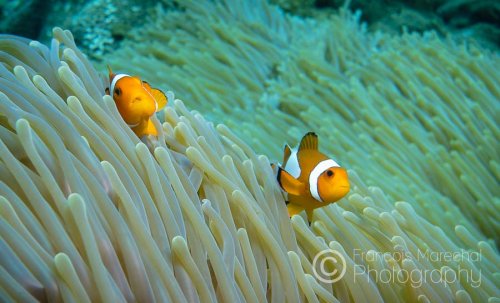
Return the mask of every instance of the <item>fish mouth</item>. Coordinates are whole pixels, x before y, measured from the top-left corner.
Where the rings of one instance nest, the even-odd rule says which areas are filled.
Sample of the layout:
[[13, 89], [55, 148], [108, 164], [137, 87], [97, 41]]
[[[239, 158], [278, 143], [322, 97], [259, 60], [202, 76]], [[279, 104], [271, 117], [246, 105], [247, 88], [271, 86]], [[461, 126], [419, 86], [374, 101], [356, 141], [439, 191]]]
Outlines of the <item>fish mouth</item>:
[[339, 190], [346, 193], [349, 191], [350, 191], [350, 186], [348, 185], [341, 185], [343, 186], [339, 186], [338, 189]]

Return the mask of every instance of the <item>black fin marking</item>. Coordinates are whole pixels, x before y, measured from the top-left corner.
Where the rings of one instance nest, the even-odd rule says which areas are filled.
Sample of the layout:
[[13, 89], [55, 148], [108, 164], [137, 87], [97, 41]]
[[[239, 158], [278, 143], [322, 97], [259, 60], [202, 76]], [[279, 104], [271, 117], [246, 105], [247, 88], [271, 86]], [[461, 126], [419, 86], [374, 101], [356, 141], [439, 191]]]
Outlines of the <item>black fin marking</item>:
[[283, 189], [283, 187], [281, 181], [281, 174], [283, 170], [282, 168], [278, 166], [277, 179], [278, 182], [281, 188]]

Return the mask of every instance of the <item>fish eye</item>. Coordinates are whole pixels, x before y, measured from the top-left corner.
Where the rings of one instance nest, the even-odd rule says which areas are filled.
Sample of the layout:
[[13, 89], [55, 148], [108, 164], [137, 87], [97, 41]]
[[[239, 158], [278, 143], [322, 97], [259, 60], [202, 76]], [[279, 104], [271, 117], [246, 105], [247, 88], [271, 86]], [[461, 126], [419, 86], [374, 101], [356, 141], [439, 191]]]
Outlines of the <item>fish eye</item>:
[[328, 171], [326, 172], [328, 177], [332, 177], [334, 174], [334, 172], [333, 171], [329, 169], [330, 170], [326, 170]]
[[114, 93], [119, 96], [121, 94], [121, 90], [119, 88], [115, 88]]

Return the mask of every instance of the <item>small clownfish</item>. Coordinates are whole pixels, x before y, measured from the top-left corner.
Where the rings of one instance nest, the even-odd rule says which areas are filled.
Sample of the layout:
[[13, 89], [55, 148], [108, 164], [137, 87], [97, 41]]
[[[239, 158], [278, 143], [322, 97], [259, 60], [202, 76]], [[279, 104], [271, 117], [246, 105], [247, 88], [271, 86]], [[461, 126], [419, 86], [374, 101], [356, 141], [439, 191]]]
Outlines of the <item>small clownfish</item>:
[[146, 82], [141, 80], [139, 77], [125, 74], [114, 74], [108, 65], [109, 74], [110, 88], [106, 88], [106, 94], [112, 95], [118, 110], [124, 120], [139, 138], [145, 135], [152, 135], [157, 136], [158, 132], [150, 118], [158, 111], [167, 105], [167, 98], [161, 90], [153, 88]]
[[314, 208], [322, 207], [337, 201], [346, 195], [350, 189], [347, 173], [339, 164], [322, 153], [318, 151], [318, 136], [314, 133], [309, 131], [302, 139], [298, 148], [291, 149], [289, 145], [285, 145], [284, 152], [284, 163], [282, 167], [278, 164], [277, 176], [277, 180], [283, 190], [288, 193], [287, 209], [290, 217], [305, 210], [309, 221], [311, 221]]

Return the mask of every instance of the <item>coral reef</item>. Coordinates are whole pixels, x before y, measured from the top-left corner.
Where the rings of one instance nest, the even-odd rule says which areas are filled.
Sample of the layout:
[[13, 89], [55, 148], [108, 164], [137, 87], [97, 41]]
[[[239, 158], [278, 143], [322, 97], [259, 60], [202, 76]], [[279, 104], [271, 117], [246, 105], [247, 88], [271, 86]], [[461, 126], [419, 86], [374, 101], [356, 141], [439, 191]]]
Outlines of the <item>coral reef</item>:
[[38, 37], [41, 28], [46, 20], [46, 18], [50, 11], [51, 7], [45, 1], [39, 0], [17, 0], [3, 1], [0, 1], [0, 33], [7, 33], [31, 37]]
[[401, 33], [406, 31], [422, 33], [431, 30], [435, 31], [444, 37], [450, 34], [463, 40], [479, 43], [496, 51], [500, 45], [500, 17], [500, 5], [498, 1], [492, 0], [452, 0], [400, 1], [330, 0], [300, 1], [296, 0], [271, 0], [271, 2], [277, 4], [285, 10], [296, 14], [308, 16], [322, 16], [325, 11], [348, 7], [352, 10], [360, 10], [363, 14], [363, 21], [367, 22], [371, 30], [381, 30], [393, 33]]
[[[70, 29], [80, 47], [94, 60], [100, 60], [110, 51], [119, 47], [120, 42], [127, 36], [129, 31], [133, 28], [148, 22], [150, 18], [154, 18], [155, 9], [154, 8], [156, 2], [147, 0], [129, 0], [125, 1], [109, 0], [98, 0], [86, 1], [74, 0], [72, 1], [59, 1], [55, 2], [47, 19], [44, 25], [40, 39], [44, 41], [51, 38], [51, 31], [54, 26], [58, 26]], [[167, 4], [168, 0], [163, 3]]]
[[[156, 125], [161, 130], [157, 142], [142, 143], [122, 120], [110, 96], [103, 96], [105, 81], [75, 44], [70, 32], [56, 28], [50, 47], [23, 38], [0, 35], [0, 251], [0, 298], [6, 302], [73, 301], [276, 302], [479, 302], [499, 300], [499, 255], [491, 238], [498, 239], [498, 137], [498, 57], [483, 50], [468, 48], [429, 36], [407, 35], [400, 37], [367, 34], [354, 17], [345, 12], [322, 22], [291, 17], [262, 1], [245, 2], [239, 7], [226, 2], [204, 3], [192, 1], [181, 11], [168, 11], [125, 48], [113, 54], [112, 67], [138, 73], [187, 100], [171, 102]], [[322, 148], [337, 156], [349, 170], [353, 191], [336, 204], [316, 210], [311, 227], [301, 215], [288, 219], [283, 196], [273, 178], [268, 158], [254, 152], [280, 156], [282, 142], [296, 140], [306, 128], [318, 130]], [[343, 278], [332, 284], [317, 272], [343, 271]], [[333, 250], [344, 263], [330, 264]], [[211, 121], [224, 121], [227, 125], [213, 125]]]

